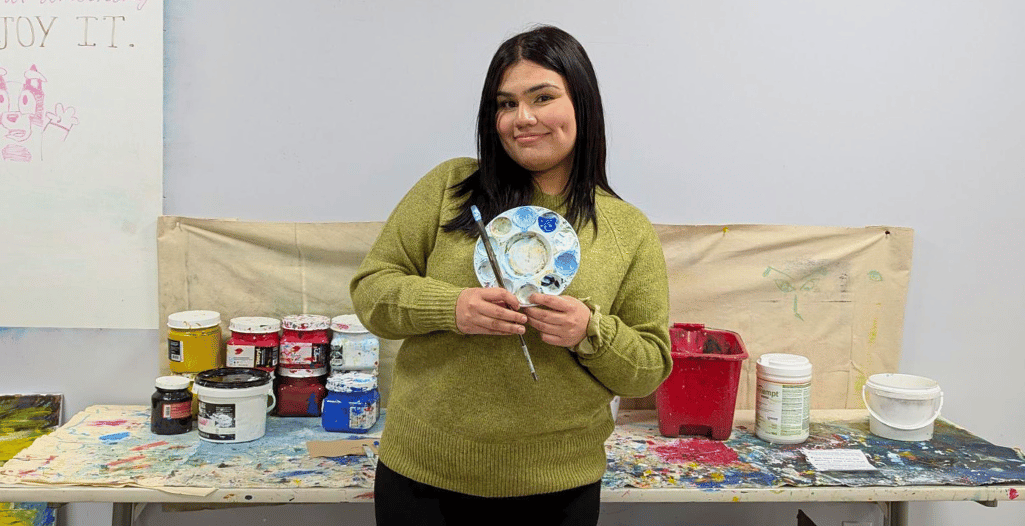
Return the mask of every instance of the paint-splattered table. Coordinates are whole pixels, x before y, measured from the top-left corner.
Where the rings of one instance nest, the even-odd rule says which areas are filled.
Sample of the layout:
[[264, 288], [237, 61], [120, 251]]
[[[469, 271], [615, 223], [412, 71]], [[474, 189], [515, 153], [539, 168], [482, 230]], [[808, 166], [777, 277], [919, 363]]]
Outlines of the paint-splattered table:
[[[883, 504], [884, 517], [890, 524], [904, 524], [908, 501], [975, 501], [993, 506], [998, 501], [1025, 500], [1025, 459], [1018, 449], [995, 446], [942, 419], [938, 421], [932, 442], [895, 442], [870, 435], [865, 412], [857, 410], [813, 411], [811, 437], [803, 444], [788, 446], [771, 445], [753, 436], [753, 412], [737, 411], [733, 435], [724, 443], [697, 437], [666, 438], [659, 435], [654, 411], [621, 411], [615, 432], [606, 443], [610, 465], [603, 481], [605, 502], [877, 502]], [[196, 433], [160, 437], [149, 432], [149, 408], [142, 406], [93, 406], [78, 414], [54, 433], [42, 438], [0, 468], [0, 501], [85, 502], [113, 502], [115, 524], [131, 524], [133, 503], [331, 503], [372, 501], [374, 462], [365, 456], [309, 457], [306, 442], [368, 437], [325, 432], [316, 418], [268, 418], [266, 437], [244, 444], [212, 444], [199, 440]], [[867, 472], [816, 472], [804, 458], [804, 449], [860, 449], [878, 470]], [[379, 436], [381, 422], [368, 436]]]

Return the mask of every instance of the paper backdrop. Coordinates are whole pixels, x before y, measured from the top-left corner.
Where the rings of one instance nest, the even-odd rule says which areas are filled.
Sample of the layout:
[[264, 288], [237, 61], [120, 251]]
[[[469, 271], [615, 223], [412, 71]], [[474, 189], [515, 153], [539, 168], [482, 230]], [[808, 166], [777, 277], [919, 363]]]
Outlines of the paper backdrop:
[[[753, 409], [756, 361], [759, 355], [773, 351], [807, 356], [813, 364], [812, 406], [816, 408], [862, 408], [860, 389], [870, 374], [896, 371], [900, 357], [905, 303], [911, 263], [913, 231], [906, 228], [884, 227], [846, 228], [748, 225], [724, 226], [657, 225], [669, 272], [671, 322], [699, 323], [739, 333], [750, 356], [744, 363], [737, 403], [738, 408]], [[246, 222], [161, 216], [158, 229], [160, 319], [174, 312], [199, 309], [220, 311], [225, 341], [229, 335], [226, 324], [234, 316], [281, 316], [304, 313], [332, 316], [353, 313], [348, 291], [349, 282], [380, 231], [383, 223], [308, 223]], [[398, 342], [382, 340], [380, 379], [385, 406]], [[625, 402], [624, 407], [650, 407], [650, 400]], [[166, 339], [160, 353], [167, 374]]]
[[157, 310], [155, 229], [162, 205], [162, 142], [163, 9], [162, 0], [131, 0], [119, 1], [4, 1], [0, 17], [0, 240], [4, 264], [0, 279], [0, 296], [9, 308], [0, 309], [0, 326], [29, 327], [127, 328], [157, 328]]

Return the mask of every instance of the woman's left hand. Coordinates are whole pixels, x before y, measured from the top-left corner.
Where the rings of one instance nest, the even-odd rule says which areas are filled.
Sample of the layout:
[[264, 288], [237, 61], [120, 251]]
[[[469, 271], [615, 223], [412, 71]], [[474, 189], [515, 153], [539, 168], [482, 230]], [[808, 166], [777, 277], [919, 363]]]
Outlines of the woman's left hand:
[[587, 325], [591, 315], [590, 309], [578, 299], [570, 296], [562, 296], [534, 293], [528, 299], [538, 307], [526, 307], [520, 310], [528, 316], [528, 323], [541, 333], [542, 340], [548, 344], [572, 348], [582, 341], [586, 335]]

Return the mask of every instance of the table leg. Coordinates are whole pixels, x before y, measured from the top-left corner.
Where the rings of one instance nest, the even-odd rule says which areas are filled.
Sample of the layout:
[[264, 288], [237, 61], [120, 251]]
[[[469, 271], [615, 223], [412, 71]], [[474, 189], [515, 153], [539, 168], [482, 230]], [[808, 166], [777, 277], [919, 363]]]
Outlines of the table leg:
[[112, 508], [112, 526], [132, 526], [133, 520], [133, 503], [114, 502]]
[[893, 501], [888, 503], [889, 510], [887, 523], [891, 526], [907, 526], [908, 522], [908, 501]]

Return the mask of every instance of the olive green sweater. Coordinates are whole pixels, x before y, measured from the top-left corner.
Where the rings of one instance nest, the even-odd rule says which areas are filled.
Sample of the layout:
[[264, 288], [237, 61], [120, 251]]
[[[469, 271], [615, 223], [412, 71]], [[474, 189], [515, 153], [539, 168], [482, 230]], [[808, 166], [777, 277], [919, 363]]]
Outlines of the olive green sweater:
[[[532, 380], [517, 336], [462, 335], [455, 323], [455, 304], [462, 289], [480, 286], [473, 268], [473, 252], [477, 239], [460, 232], [446, 233], [440, 227], [456, 215], [462, 200], [454, 200], [450, 188], [476, 170], [476, 160], [464, 158], [444, 162], [421, 179], [397, 205], [351, 283], [351, 295], [357, 315], [370, 331], [387, 339], [404, 339], [397, 355], [379, 458], [396, 472], [423, 483], [467, 494], [490, 497], [518, 496], [559, 491], [599, 481], [607, 465], [604, 444], [614, 426], [609, 405], [613, 394], [636, 398], [651, 393], [671, 372], [668, 330], [668, 288], [664, 257], [654, 228], [636, 207], [600, 191], [596, 197], [598, 233], [589, 224], [578, 232], [581, 248], [581, 266], [564, 294], [583, 299], [601, 314], [592, 318], [591, 334], [576, 352], [544, 343], [535, 329], [529, 327], [525, 336], [540, 381]], [[565, 213], [561, 197], [546, 195], [536, 186], [532, 204]]]

